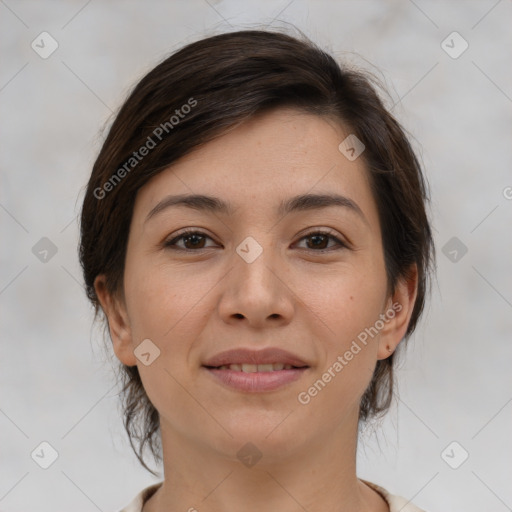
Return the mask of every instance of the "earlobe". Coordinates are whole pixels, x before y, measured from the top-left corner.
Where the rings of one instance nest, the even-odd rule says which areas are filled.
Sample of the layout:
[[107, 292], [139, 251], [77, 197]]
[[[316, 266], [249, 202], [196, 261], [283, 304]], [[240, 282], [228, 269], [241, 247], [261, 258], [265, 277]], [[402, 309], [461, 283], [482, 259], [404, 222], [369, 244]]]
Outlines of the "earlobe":
[[416, 300], [418, 284], [418, 277], [417, 266], [414, 264], [407, 275], [398, 281], [393, 296], [389, 298], [385, 314], [388, 319], [380, 334], [378, 353], [378, 359], [384, 359], [390, 356], [396, 349], [398, 345], [405, 335], [410, 321]]
[[95, 291], [107, 320], [114, 351], [119, 360], [124, 364], [128, 366], [136, 366], [136, 359], [134, 353], [132, 335], [125, 306], [108, 292], [106, 285], [106, 278], [103, 274], [97, 276], [94, 282]]

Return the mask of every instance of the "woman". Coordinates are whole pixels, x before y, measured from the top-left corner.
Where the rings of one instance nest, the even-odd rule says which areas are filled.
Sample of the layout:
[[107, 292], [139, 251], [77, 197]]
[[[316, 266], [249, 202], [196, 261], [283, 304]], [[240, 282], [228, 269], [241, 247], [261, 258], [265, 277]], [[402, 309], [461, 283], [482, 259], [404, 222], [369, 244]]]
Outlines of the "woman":
[[207, 511], [419, 511], [417, 507], [374, 484], [356, 478], [356, 453], [358, 424], [386, 411], [392, 398], [395, 350], [411, 335], [422, 313], [433, 259], [433, 242], [425, 207], [427, 196], [422, 170], [400, 125], [386, 110], [364, 74], [342, 67], [307, 39], [266, 31], [242, 31], [210, 37], [188, 45], [155, 67], [137, 84], [115, 119], [94, 166], [82, 208], [80, 256], [89, 298], [107, 320], [114, 351], [123, 367], [125, 426], [136, 454], [144, 467], [143, 450], [149, 446], [156, 460], [163, 460], [165, 480], [140, 491], [122, 512]]

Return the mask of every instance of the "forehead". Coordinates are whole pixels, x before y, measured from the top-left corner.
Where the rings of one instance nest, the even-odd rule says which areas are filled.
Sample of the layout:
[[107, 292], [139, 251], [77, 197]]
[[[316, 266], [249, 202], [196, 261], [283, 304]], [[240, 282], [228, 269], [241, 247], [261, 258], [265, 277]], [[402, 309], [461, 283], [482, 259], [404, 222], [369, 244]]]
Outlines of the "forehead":
[[361, 157], [351, 161], [339, 149], [339, 144], [351, 133], [336, 121], [290, 109], [280, 109], [255, 116], [193, 151], [153, 178], [140, 189], [137, 197], [134, 214], [140, 220], [148, 216], [152, 209], [168, 195], [199, 194], [219, 197], [232, 206], [231, 210], [224, 213], [240, 215], [246, 210], [271, 213], [277, 215], [282, 212], [283, 201], [290, 197], [309, 193], [342, 195], [356, 202], [370, 221], [376, 214], [365, 163]]

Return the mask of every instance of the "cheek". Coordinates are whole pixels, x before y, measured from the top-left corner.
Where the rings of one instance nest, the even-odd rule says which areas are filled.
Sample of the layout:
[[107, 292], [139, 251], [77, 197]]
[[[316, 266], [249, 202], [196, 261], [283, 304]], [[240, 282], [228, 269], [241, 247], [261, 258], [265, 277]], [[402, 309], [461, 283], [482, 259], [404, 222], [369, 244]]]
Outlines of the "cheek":
[[354, 268], [344, 269], [320, 280], [313, 279], [309, 281], [313, 286], [305, 286], [299, 293], [308, 307], [321, 319], [322, 331], [330, 341], [330, 345], [340, 350], [360, 333], [374, 324], [378, 320], [386, 295], [386, 278], [384, 272], [377, 267], [366, 266], [362, 270]]
[[173, 292], [169, 282], [161, 277], [160, 273], [152, 269], [146, 273], [126, 271], [125, 286], [126, 300], [129, 311], [132, 333], [135, 343], [138, 338], [149, 338], [160, 344], [163, 333], [172, 328], [173, 318], [179, 314], [179, 306], [176, 302], [177, 293]]
[[147, 366], [137, 360], [137, 364], [144, 389], [153, 404], [163, 415], [171, 406], [177, 410], [184, 410], [190, 407], [190, 400], [179, 383], [186, 382], [190, 377], [191, 368], [187, 363], [191, 352], [191, 348], [199, 337], [207, 317], [204, 304], [201, 300], [210, 286], [181, 272], [172, 271], [161, 266], [155, 266], [145, 269], [127, 265], [125, 284], [125, 291], [130, 320], [134, 349], [142, 340], [150, 339], [158, 349], [158, 356]]
[[324, 400], [337, 404], [335, 411], [343, 404], [356, 403], [368, 385], [374, 371], [377, 355], [379, 334], [375, 332], [374, 328], [382, 311], [382, 307], [386, 294], [386, 278], [383, 269], [378, 265], [367, 265], [362, 273], [353, 268], [344, 272], [338, 272], [329, 279], [322, 280], [319, 287], [310, 287], [307, 291], [302, 289], [303, 296], [307, 296], [307, 304], [314, 312], [313, 318], [319, 318], [318, 343], [320, 348], [319, 359], [320, 363], [316, 377], [328, 381], [326, 388], [322, 393]]
[[158, 347], [167, 366], [184, 366], [188, 351], [198, 337], [208, 317], [206, 295], [214, 284], [214, 279], [204, 278], [161, 265], [146, 266], [146, 268], [127, 265], [125, 284], [126, 299], [129, 312], [134, 345], [149, 337]]

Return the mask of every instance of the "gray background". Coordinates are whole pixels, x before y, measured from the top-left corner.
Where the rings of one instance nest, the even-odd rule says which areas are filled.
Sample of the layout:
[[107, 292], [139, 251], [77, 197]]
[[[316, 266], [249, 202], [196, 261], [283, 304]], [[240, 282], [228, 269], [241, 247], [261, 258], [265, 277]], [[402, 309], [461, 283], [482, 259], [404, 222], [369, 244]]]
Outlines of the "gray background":
[[[120, 105], [130, 87], [165, 56], [185, 44], [218, 32], [292, 23], [338, 57], [382, 73], [392, 97], [387, 103], [412, 136], [430, 180], [439, 272], [431, 303], [399, 369], [400, 395], [387, 418], [363, 431], [359, 456], [359, 474], [431, 511], [512, 511], [510, 420], [512, 416], [512, 389], [510, 385], [512, 289], [511, 256], [512, 186], [511, 145], [512, 1], [449, 1], [205, 1], [129, 2], [0, 0], [0, 29], [2, 64], [0, 73], [1, 131], [2, 135], [0, 213], [2, 236], [0, 276], [1, 331], [0, 414], [0, 510], [19, 511], [33, 510], [116, 511], [144, 487], [157, 480], [139, 466], [123, 432], [112, 369], [102, 349], [101, 328], [92, 326], [92, 312], [83, 292], [77, 255], [78, 215], [84, 187], [102, 138], [101, 128]], [[43, 440], [49, 442], [60, 455], [48, 469], [42, 469], [30, 456]], [[59, 43], [56, 51], [44, 60], [30, 45], [45, 30]], [[448, 55], [441, 43], [455, 30], [470, 44], [457, 59]], [[46, 236], [58, 250], [41, 261], [33, 247]], [[460, 51], [462, 41], [449, 39], [445, 43]], [[470, 456], [457, 470], [449, 466], [459, 464], [466, 450]], [[459, 247], [445, 244], [457, 236]], [[442, 452], [455, 440], [456, 448]], [[462, 243], [468, 250], [461, 258]]]

